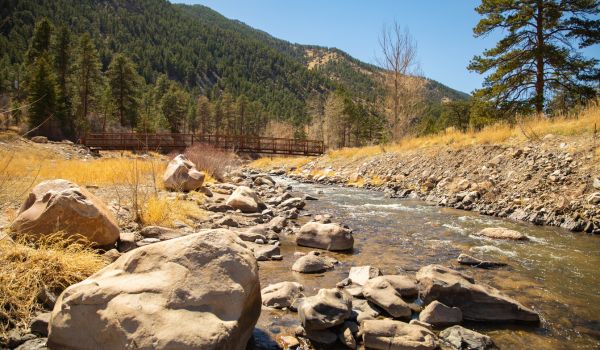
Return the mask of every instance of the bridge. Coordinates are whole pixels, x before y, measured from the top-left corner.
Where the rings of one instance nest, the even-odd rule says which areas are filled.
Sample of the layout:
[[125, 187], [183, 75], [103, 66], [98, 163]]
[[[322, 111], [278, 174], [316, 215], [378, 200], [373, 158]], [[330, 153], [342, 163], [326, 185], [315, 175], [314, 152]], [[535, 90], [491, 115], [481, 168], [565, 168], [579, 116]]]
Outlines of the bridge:
[[206, 144], [217, 148], [229, 150], [240, 153], [255, 153], [283, 155], [305, 155], [316, 156], [324, 153], [323, 141], [311, 140], [233, 135], [213, 135], [174, 133], [88, 133], [81, 141], [83, 145], [96, 150], [121, 150], [144, 151], [160, 151], [165, 152], [181, 150], [196, 144]]

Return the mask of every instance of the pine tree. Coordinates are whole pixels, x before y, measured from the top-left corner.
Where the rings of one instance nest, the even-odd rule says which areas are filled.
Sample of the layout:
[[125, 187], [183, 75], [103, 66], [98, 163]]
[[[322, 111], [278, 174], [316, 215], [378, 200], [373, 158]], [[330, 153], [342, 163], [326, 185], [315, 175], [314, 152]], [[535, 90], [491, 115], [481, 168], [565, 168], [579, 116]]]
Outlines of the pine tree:
[[43, 18], [37, 22], [34, 29], [33, 35], [30, 42], [26, 57], [27, 64], [33, 64], [37, 58], [45, 56], [48, 52], [50, 48], [53, 29], [52, 24], [45, 18]]
[[137, 122], [139, 101], [138, 100], [139, 82], [141, 78], [137, 73], [136, 69], [132, 61], [123, 54], [116, 54], [113, 58], [108, 68], [107, 75], [112, 96], [115, 106], [115, 111], [122, 126], [135, 127]]
[[28, 122], [30, 130], [34, 130], [30, 135], [43, 135], [52, 138], [57, 138], [61, 137], [60, 130], [52, 120], [56, 112], [56, 81], [52, 67], [48, 62], [45, 57], [38, 57], [30, 67], [28, 86], [28, 101], [29, 105], [28, 114]]
[[474, 28], [475, 37], [484, 36], [496, 30], [501, 30], [507, 33], [494, 48], [484, 51], [483, 56], [475, 56], [469, 65], [469, 69], [481, 73], [490, 73], [485, 80], [483, 89], [476, 92], [477, 97], [492, 101], [503, 110], [509, 112], [525, 112], [532, 109], [541, 114], [554, 90], [561, 88], [575, 94], [588, 97], [594, 94], [594, 89], [586, 83], [586, 79], [598, 79], [597, 59], [587, 59], [577, 52], [577, 48], [587, 47], [600, 41], [600, 20], [596, 19], [600, 11], [600, 2], [596, 0], [484, 0], [475, 10], [484, 17]]
[[170, 131], [173, 133], [179, 133], [182, 129], [186, 111], [186, 105], [187, 99], [185, 93], [173, 82], [167, 93], [162, 97], [160, 108], [168, 123]]
[[53, 63], [57, 79], [57, 117], [61, 122], [64, 132], [68, 135], [72, 134], [74, 126], [71, 114], [71, 100], [69, 90], [67, 83], [71, 72], [71, 34], [67, 27], [63, 25], [57, 31], [52, 41], [52, 51]]
[[81, 36], [76, 55], [76, 60], [74, 68], [74, 82], [77, 96], [76, 111], [76, 121], [75, 121], [77, 132], [80, 133], [87, 131], [88, 125], [88, 114], [95, 99], [98, 86], [102, 86], [101, 81], [100, 63], [97, 50], [89, 35], [85, 33]]
[[209, 134], [211, 131], [210, 118], [211, 120], [211, 107], [209, 99], [206, 96], [200, 95], [197, 102], [198, 126], [199, 130], [201, 134]]

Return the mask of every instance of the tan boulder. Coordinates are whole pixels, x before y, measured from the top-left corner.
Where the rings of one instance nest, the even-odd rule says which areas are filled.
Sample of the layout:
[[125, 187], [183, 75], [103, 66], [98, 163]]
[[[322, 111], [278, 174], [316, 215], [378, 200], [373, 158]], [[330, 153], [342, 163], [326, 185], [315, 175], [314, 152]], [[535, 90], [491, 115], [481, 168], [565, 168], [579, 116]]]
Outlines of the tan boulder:
[[168, 164], [163, 177], [164, 185], [166, 189], [174, 191], [193, 191], [202, 187], [206, 175], [196, 169], [194, 163], [189, 160], [183, 155], [180, 154], [171, 160]]
[[367, 320], [362, 323], [363, 340], [365, 347], [370, 349], [393, 350], [432, 350], [437, 347], [435, 334], [428, 329], [417, 325], [391, 320]]
[[238, 186], [235, 190], [229, 197], [225, 203], [235, 209], [238, 209], [245, 213], [254, 213], [260, 211], [264, 206], [264, 204], [258, 196], [253, 190], [248, 187], [244, 186]]
[[[405, 289], [410, 292], [406, 294], [414, 295], [413, 289], [416, 292], [416, 284], [406, 276], [380, 276], [369, 280], [365, 284], [362, 292], [365, 298], [384, 310], [394, 318], [410, 318], [412, 313], [410, 306], [402, 299], [402, 293]], [[412, 283], [412, 289], [410, 285]]]
[[460, 308], [464, 320], [486, 322], [522, 322], [539, 323], [540, 319], [536, 312], [524, 306], [517, 301], [503, 294], [493, 287], [481, 284], [476, 284], [472, 278], [454, 270], [438, 265], [429, 265], [420, 269], [416, 275], [420, 289], [420, 297], [427, 304], [436, 300], [450, 307], [456, 307]]
[[518, 240], [528, 240], [528, 237], [524, 234], [520, 232], [500, 227], [491, 227], [489, 228], [485, 228], [478, 232], [474, 233], [475, 236], [477, 236], [495, 239]]
[[351, 230], [338, 224], [332, 223], [309, 222], [302, 226], [296, 235], [296, 245], [324, 249], [332, 251], [337, 251], [348, 250], [353, 248], [354, 241]]
[[203, 230], [198, 233], [145, 246], [126, 253], [105, 268], [83, 281], [68, 288], [60, 295], [53, 310], [49, 330], [48, 343], [51, 349], [227, 349], [244, 350], [260, 314], [261, 302], [257, 263], [252, 253], [234, 233], [228, 230]]
[[336, 288], [330, 289], [320, 289], [316, 295], [300, 299], [298, 303], [298, 316], [302, 325], [305, 329], [311, 331], [324, 330], [343, 323], [347, 319], [351, 316], [352, 301], [352, 297], [343, 291]]
[[43, 182], [34, 187], [25, 202], [21, 207], [16, 218], [10, 227], [11, 231], [18, 233], [25, 233], [40, 236], [51, 234], [59, 231], [69, 235], [81, 235], [85, 237], [91, 242], [101, 246], [113, 245], [119, 237], [119, 228], [116, 220], [113, 215], [103, 202], [85, 189], [67, 180], [56, 179]]

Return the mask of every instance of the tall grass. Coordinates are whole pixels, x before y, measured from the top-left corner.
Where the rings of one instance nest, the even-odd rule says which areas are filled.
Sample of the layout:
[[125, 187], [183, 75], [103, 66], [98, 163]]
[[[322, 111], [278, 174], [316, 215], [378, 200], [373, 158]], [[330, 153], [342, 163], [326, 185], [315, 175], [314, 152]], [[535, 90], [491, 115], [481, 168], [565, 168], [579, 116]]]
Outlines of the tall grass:
[[0, 241], [0, 295], [0, 338], [6, 338], [8, 331], [13, 328], [25, 328], [33, 315], [44, 308], [39, 297], [44, 289], [57, 295], [67, 287], [84, 279], [108, 264], [103, 257], [95, 252], [90, 245], [81, 241], [75, 242], [66, 238], [59, 233], [32, 241], [22, 236], [14, 242], [4, 239]]
[[305, 165], [309, 162], [315, 158], [313, 157], [264, 157], [256, 160], [250, 163], [250, 165], [252, 168], [265, 170], [277, 168], [299, 168]]
[[196, 192], [191, 192], [187, 196], [193, 196], [197, 199], [194, 201], [183, 200], [175, 198], [169, 198], [152, 196], [145, 204], [140, 216], [142, 224], [147, 225], [154, 225], [166, 227], [174, 227], [177, 221], [189, 224], [194, 220], [205, 218], [208, 214], [198, 207], [198, 203], [204, 199], [203, 195]]

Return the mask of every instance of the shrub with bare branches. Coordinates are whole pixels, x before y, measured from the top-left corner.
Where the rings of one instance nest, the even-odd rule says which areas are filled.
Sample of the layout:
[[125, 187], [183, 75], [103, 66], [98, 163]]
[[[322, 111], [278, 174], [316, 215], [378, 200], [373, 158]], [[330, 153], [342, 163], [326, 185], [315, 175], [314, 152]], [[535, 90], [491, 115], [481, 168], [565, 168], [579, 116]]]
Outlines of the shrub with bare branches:
[[239, 160], [233, 152], [216, 148], [213, 146], [206, 144], [196, 144], [187, 148], [184, 153], [187, 158], [195, 164], [197, 169], [204, 171], [217, 180], [222, 181], [225, 173], [231, 168], [239, 164]]

